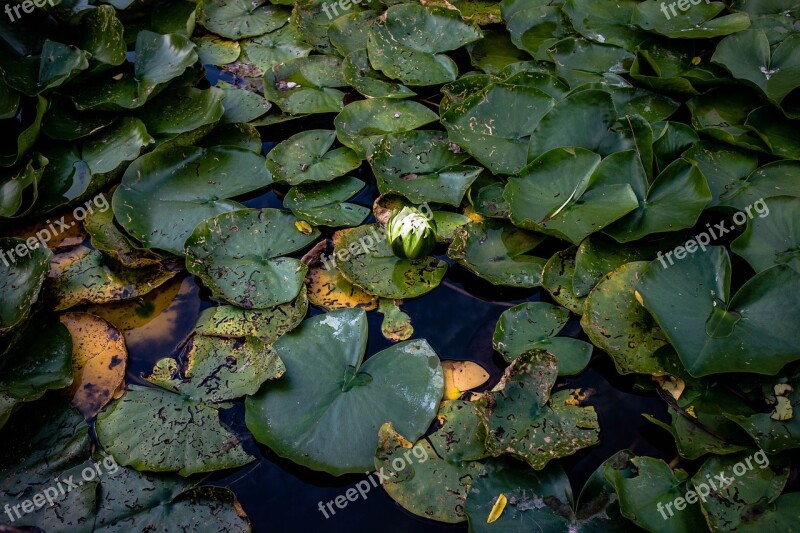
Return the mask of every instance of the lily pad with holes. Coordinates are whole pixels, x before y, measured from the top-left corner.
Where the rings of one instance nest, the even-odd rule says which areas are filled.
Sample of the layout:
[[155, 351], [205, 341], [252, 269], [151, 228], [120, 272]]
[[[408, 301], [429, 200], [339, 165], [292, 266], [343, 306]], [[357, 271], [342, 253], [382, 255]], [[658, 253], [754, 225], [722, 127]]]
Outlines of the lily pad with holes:
[[243, 208], [243, 205], [229, 199], [267, 186], [273, 181], [264, 165], [264, 157], [243, 148], [222, 146], [206, 148], [174, 148], [144, 155], [130, 165], [113, 197], [113, 208], [116, 219], [130, 235], [139, 240], [145, 247], [165, 250], [178, 255], [183, 255], [185, 241], [200, 222], [213, 216]]
[[532, 233], [518, 228], [504, 221], [496, 220], [486, 220], [481, 222], [475, 222], [460, 227], [456, 230], [453, 241], [448, 250], [448, 256], [478, 276], [498, 285], [517, 287], [535, 287], [541, 284], [543, 268], [547, 260], [526, 254], [542, 242], [544, 237], [540, 234]]
[[263, 309], [286, 303], [296, 298], [301, 290], [307, 267], [297, 259], [282, 256], [298, 250], [312, 243], [321, 234], [316, 229], [307, 234], [296, 227], [298, 219], [289, 213], [275, 209], [251, 209], [225, 213], [201, 222], [186, 241], [187, 269], [192, 273], [199, 276], [215, 295], [231, 303], [247, 309]]
[[[178, 472], [181, 476], [242, 466], [255, 459], [245, 452], [235, 435], [220, 422], [218, 406], [195, 401], [181, 395], [158, 388], [129, 385], [123, 397], [111, 403], [98, 415], [96, 423], [97, 436], [104, 449], [122, 466], [132, 466], [139, 471], [168, 472]], [[164, 439], [171, 441], [169, 446], [163, 446]]]
[[569, 390], [564, 390], [550, 396], [557, 377], [557, 358], [543, 349], [534, 348], [518, 356], [506, 370], [499, 385], [491, 391], [482, 393], [476, 403], [483, 423], [487, 430], [486, 448], [494, 456], [508, 454], [524, 460], [536, 470], [542, 470], [551, 460], [570, 455], [599, 441], [599, 427], [594, 407], [584, 407], [568, 404]]
[[265, 97], [280, 108], [284, 113], [293, 114], [328, 113], [342, 111], [343, 105], [344, 93], [337, 89], [347, 85], [342, 75], [341, 60], [334, 57], [316, 55], [318, 56], [302, 57], [279, 63], [265, 72], [264, 81]]
[[310, 266], [306, 279], [310, 303], [329, 311], [337, 309], [359, 307], [367, 311], [375, 310], [378, 305], [378, 298], [366, 292], [348, 281], [333, 264], [323, 261], [322, 265]]
[[414, 329], [410, 317], [402, 311], [399, 305], [394, 300], [383, 298], [379, 302], [378, 311], [383, 317], [381, 327], [381, 331], [384, 337], [391, 341], [395, 342], [408, 340], [414, 335]]
[[498, 320], [493, 337], [493, 348], [501, 354], [506, 361], [511, 362], [522, 354], [532, 349], [538, 348], [547, 350], [557, 358], [558, 375], [565, 376], [579, 374], [587, 365], [592, 353], [592, 345], [583, 341], [568, 337], [557, 337], [558, 332], [565, 327], [569, 319], [569, 313], [566, 309], [543, 302], [527, 302], [513, 307], [503, 312]]
[[242, 52], [239, 60], [242, 64], [254, 67], [256, 70], [255, 74], [262, 75], [280, 63], [303, 57], [307, 57], [313, 48], [302, 39], [295, 25], [289, 24], [279, 29], [261, 36], [239, 41]]
[[636, 299], [635, 288], [648, 264], [645, 260], [625, 264], [605, 275], [589, 294], [585, 302], [585, 309], [581, 321], [581, 326], [593, 344], [607, 352], [612, 358], [619, 373], [665, 374], [665, 371], [655, 354], [658, 349], [668, 343], [666, 335], [653, 318]]
[[584, 314], [585, 296], [579, 296], [574, 289], [574, 276], [576, 268], [575, 251], [574, 246], [572, 249], [564, 250], [556, 253], [547, 260], [542, 272], [542, 287], [546, 289], [556, 302], [579, 315]]
[[666, 266], [655, 260], [642, 275], [636, 289], [641, 294], [643, 304], [654, 317], [673, 345], [689, 373], [696, 377], [725, 372], [750, 372], [762, 374], [775, 374], [787, 363], [800, 359], [800, 333], [791, 318], [800, 310], [800, 305], [791, 295], [800, 289], [800, 274], [783, 264], [761, 272], [746, 282], [734, 296], [730, 294], [731, 272], [730, 260], [724, 248], [714, 246], [691, 254]]
[[436, 418], [443, 426], [427, 438], [413, 443], [407, 440], [388, 423], [381, 426], [377, 450], [375, 454], [375, 469], [389, 477], [383, 483], [383, 487], [391, 498], [405, 509], [418, 516], [446, 523], [457, 523], [466, 520], [463, 509], [469, 486], [481, 471], [482, 463], [476, 460], [486, 456], [483, 444], [485, 433], [473, 404], [463, 401], [450, 401], [442, 403]]
[[285, 7], [272, 5], [264, 0], [211, 0], [203, 3], [199, 22], [203, 27], [220, 36], [236, 40], [248, 37], [258, 36], [278, 29], [286, 24], [289, 19], [289, 12]]
[[199, 335], [211, 336], [227, 338], [258, 337], [268, 344], [274, 343], [279, 337], [298, 326], [306, 315], [308, 307], [308, 298], [306, 290], [302, 290], [297, 298], [290, 302], [266, 309], [250, 310], [228, 305], [212, 307], [203, 311], [198, 319], [194, 332]]
[[483, 170], [481, 167], [461, 164], [469, 157], [439, 132], [415, 130], [408, 132], [385, 135], [376, 146], [368, 159], [376, 177], [381, 194], [397, 193], [404, 196], [414, 203], [433, 202], [455, 206], [459, 206], [468, 188]]
[[330, 181], [349, 172], [358, 168], [361, 163], [361, 158], [351, 149], [342, 147], [331, 150], [336, 138], [336, 132], [332, 130], [310, 130], [296, 134], [279, 144], [268, 153], [267, 160], [267, 167], [272, 174], [275, 181], [296, 185], [306, 183]]
[[281, 377], [285, 371], [284, 365], [271, 346], [258, 338], [248, 336], [241, 339], [232, 339], [194, 334], [182, 368], [174, 358], [165, 358], [157, 361], [150, 375], [146, 377], [147, 381], [167, 390], [175, 392], [193, 401], [212, 403], [222, 402], [255, 393], [264, 381]]
[[365, 311], [358, 309], [342, 309], [308, 319], [298, 328], [282, 337], [274, 347], [286, 366], [286, 374], [282, 379], [265, 384], [257, 395], [249, 397], [246, 402], [246, 422], [255, 437], [278, 454], [306, 467], [338, 475], [372, 470], [375, 449], [378, 444], [378, 429], [386, 422], [391, 422], [408, 438], [416, 440], [426, 431], [437, 410], [443, 389], [443, 377], [438, 357], [425, 340], [417, 340], [400, 343], [374, 355], [364, 362], [367, 339], [367, 321]]
[[413, 261], [396, 257], [386, 239], [381, 226], [376, 223], [338, 232], [334, 236], [334, 252], [336, 259], [336, 266], [345, 278], [368, 293], [379, 297], [399, 299], [412, 298], [424, 295], [437, 287], [446, 274], [447, 262], [431, 257]]

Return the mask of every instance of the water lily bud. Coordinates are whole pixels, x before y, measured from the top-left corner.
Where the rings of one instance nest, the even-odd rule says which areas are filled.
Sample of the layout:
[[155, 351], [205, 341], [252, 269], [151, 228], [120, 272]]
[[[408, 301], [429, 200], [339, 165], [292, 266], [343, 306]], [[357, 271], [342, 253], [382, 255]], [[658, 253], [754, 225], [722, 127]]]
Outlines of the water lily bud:
[[436, 226], [433, 220], [429, 219], [414, 207], [405, 207], [393, 215], [387, 223], [386, 232], [387, 239], [390, 244], [395, 255], [405, 259], [417, 259], [427, 256], [433, 249], [436, 243]]

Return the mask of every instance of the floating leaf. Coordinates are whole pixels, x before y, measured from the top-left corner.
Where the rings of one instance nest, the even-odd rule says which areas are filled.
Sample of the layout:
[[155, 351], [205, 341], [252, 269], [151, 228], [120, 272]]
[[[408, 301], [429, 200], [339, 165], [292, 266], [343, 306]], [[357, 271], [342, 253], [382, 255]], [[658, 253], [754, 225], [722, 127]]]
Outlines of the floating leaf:
[[367, 293], [344, 278], [335, 266], [323, 261], [322, 266], [310, 266], [306, 279], [309, 295], [309, 302], [328, 311], [338, 309], [359, 307], [367, 311], [376, 309], [378, 305], [378, 298]]
[[362, 159], [353, 151], [344, 147], [330, 150], [336, 138], [336, 132], [332, 130], [309, 130], [297, 134], [282, 142], [270, 151], [267, 157], [267, 166], [276, 181], [285, 182], [291, 185], [299, 185], [303, 183], [312, 182], [330, 181], [359, 167]]
[[487, 382], [490, 377], [484, 368], [478, 364], [472, 361], [459, 361], [447, 360], [441, 362], [444, 378], [444, 400], [458, 400], [464, 392], [479, 387]]
[[274, 103], [285, 113], [294, 114], [340, 112], [343, 108], [344, 93], [335, 88], [347, 85], [341, 73], [341, 61], [337, 58], [325, 56], [313, 56], [294, 59], [279, 63], [266, 72], [264, 82], [265, 98]]
[[[46, 247], [39, 244], [35, 239], [26, 241], [10, 238], [1, 238], [0, 245], [2, 264], [0, 268], [0, 292], [3, 296], [0, 305], [0, 334], [6, 334], [23, 322], [28, 316], [33, 305], [37, 300], [43, 283], [47, 276], [52, 253]], [[29, 248], [28, 242], [37, 245]]]
[[365, 311], [358, 309], [343, 309], [308, 319], [298, 328], [282, 337], [274, 346], [286, 366], [286, 376], [281, 380], [267, 383], [256, 396], [248, 397], [246, 404], [246, 422], [253, 435], [281, 456], [313, 469], [338, 475], [371, 471], [379, 427], [386, 421], [392, 422], [414, 441], [425, 432], [434, 416], [442, 394], [443, 380], [438, 358], [425, 340], [416, 340], [398, 344], [363, 361], [367, 339], [367, 321]]
[[199, 22], [203, 27], [220, 36], [236, 40], [247, 37], [258, 36], [275, 30], [286, 24], [289, 18], [289, 12], [284, 7], [271, 5], [263, 0], [211, 0], [203, 4]]
[[753, 216], [752, 209], [748, 205], [750, 220], [744, 233], [731, 244], [732, 251], [744, 258], [758, 273], [776, 265], [785, 264], [800, 272], [800, 228], [797, 223], [800, 218], [800, 198], [792, 197], [775, 197], [755, 202], [758, 217]]
[[199, 276], [215, 295], [243, 308], [266, 308], [286, 303], [296, 298], [300, 292], [307, 269], [299, 260], [281, 256], [298, 250], [313, 242], [319, 235], [318, 229], [307, 235], [297, 229], [295, 225], [297, 219], [289, 213], [275, 209], [250, 209], [221, 214], [200, 223], [186, 242], [187, 269], [192, 273]]
[[384, 337], [395, 342], [408, 340], [413, 336], [414, 330], [409, 316], [401, 310], [398, 304], [394, 301], [390, 299], [382, 298], [379, 302], [378, 312], [384, 315], [383, 321], [381, 325], [381, 331]]
[[369, 208], [344, 202], [364, 188], [365, 183], [353, 177], [346, 176], [327, 183], [303, 185], [292, 188], [284, 198], [284, 206], [292, 211], [294, 215], [315, 225], [323, 225], [331, 227], [356, 226], [365, 220], [370, 214]]

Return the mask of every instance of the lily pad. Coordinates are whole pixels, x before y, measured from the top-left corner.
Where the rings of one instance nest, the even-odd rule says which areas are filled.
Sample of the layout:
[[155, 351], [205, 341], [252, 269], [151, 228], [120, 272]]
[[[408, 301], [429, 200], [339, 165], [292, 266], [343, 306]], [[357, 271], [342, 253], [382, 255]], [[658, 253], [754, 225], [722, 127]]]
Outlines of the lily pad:
[[648, 264], [646, 261], [626, 263], [605, 276], [589, 294], [585, 302], [585, 310], [581, 320], [581, 326], [593, 344], [607, 352], [612, 358], [619, 373], [665, 374], [664, 370], [655, 354], [658, 349], [668, 343], [666, 335], [647, 311], [636, 299], [635, 288]]
[[341, 59], [325, 56], [310, 56], [285, 61], [274, 66], [265, 73], [264, 83], [265, 97], [279, 107], [284, 113], [301, 114], [340, 112], [343, 108], [344, 94], [336, 87], [344, 87], [346, 83], [342, 76]]
[[384, 337], [395, 342], [408, 340], [413, 336], [414, 330], [409, 316], [401, 310], [396, 301], [390, 299], [382, 298], [379, 302], [378, 312], [384, 315], [381, 327], [381, 331]]
[[373, 98], [349, 103], [335, 119], [336, 133], [338, 140], [355, 151], [362, 157], [370, 154], [378, 142], [387, 134], [409, 132], [426, 125], [437, 120], [437, 115], [432, 111], [423, 105], [412, 101], [397, 101], [381, 98]]
[[758, 211], [758, 217], [751, 217], [744, 233], [731, 243], [731, 250], [746, 260], [758, 273], [777, 265], [788, 265], [800, 273], [800, 225], [800, 198], [792, 197], [775, 197], [757, 201], [755, 206]]
[[359, 307], [367, 311], [375, 310], [378, 305], [378, 298], [366, 292], [348, 281], [335, 266], [324, 263], [320, 266], [310, 266], [306, 279], [310, 303], [329, 311], [337, 309]]
[[320, 234], [317, 229], [307, 234], [297, 228], [298, 219], [289, 213], [275, 209], [253, 209], [221, 214], [200, 223], [186, 242], [187, 270], [200, 277], [215, 295], [231, 303], [247, 309], [272, 307], [294, 300], [300, 292], [307, 269], [299, 260], [282, 256], [298, 250], [313, 242]]
[[493, 337], [493, 345], [495, 350], [502, 354], [506, 361], [511, 362], [525, 352], [536, 348], [546, 350], [557, 358], [558, 375], [565, 376], [578, 374], [587, 366], [592, 352], [592, 346], [584, 341], [568, 337], [557, 337], [558, 332], [566, 326], [569, 319], [569, 313], [566, 309], [543, 302], [527, 302], [503, 311], [497, 323]]
[[199, 21], [201, 25], [210, 31], [223, 37], [236, 40], [243, 38], [261, 35], [275, 30], [285, 25], [289, 18], [289, 12], [285, 7], [271, 5], [264, 0], [211, 0], [203, 3]]
[[433, 202], [455, 206], [459, 206], [468, 188], [483, 170], [481, 167], [460, 164], [469, 157], [447, 140], [447, 137], [438, 132], [416, 130], [408, 132], [385, 135], [369, 157], [369, 161], [377, 180], [379, 191], [383, 194], [396, 193], [404, 196], [414, 203]]
[[481, 38], [482, 34], [478, 29], [463, 22], [458, 14], [444, 8], [430, 8], [413, 4], [403, 4], [390, 7], [377, 23], [370, 28], [368, 44], [369, 59], [373, 67], [381, 71], [389, 77], [411, 86], [436, 85], [456, 80], [458, 69], [455, 62], [443, 53], [458, 48]]
[[666, 266], [655, 260], [642, 275], [636, 289], [642, 296], [643, 305], [651, 312], [673, 345], [689, 373], [696, 377], [723, 372], [750, 372], [762, 374], [775, 374], [786, 364], [799, 358], [800, 334], [789, 317], [800, 310], [790, 296], [795, 290], [800, 290], [800, 274], [785, 265], [780, 265], [759, 273], [744, 284], [733, 297], [730, 293], [731, 267], [729, 258], [724, 248], [714, 246], [679, 259], [672, 265]]
[[390, 79], [380, 72], [372, 68], [366, 48], [353, 51], [347, 55], [343, 63], [343, 74], [345, 81], [361, 94], [370, 98], [380, 98], [401, 99], [416, 96], [415, 92], [403, 85]]
[[177, 255], [183, 254], [185, 241], [200, 222], [219, 214], [244, 208], [241, 204], [228, 199], [268, 186], [272, 180], [264, 165], [264, 157], [248, 150], [236, 147], [217, 146], [209, 148], [174, 148], [145, 155], [133, 162], [125, 173], [112, 201], [115, 217], [126, 231], [147, 247], [165, 250]]
[[546, 289], [556, 302], [579, 315], [584, 314], [585, 298], [576, 293], [574, 287], [574, 277], [576, 266], [575, 249], [573, 248], [556, 253], [547, 260], [542, 272], [542, 287]]
[[31, 402], [40, 398], [48, 391], [68, 387], [73, 383], [72, 364], [72, 344], [69, 331], [56, 320], [41, 320], [37, 323], [29, 325], [16, 340], [9, 352], [1, 361], [0, 372], [0, 426], [4, 425], [17, 405], [26, 402]]
[[543, 349], [532, 349], [516, 358], [506, 370], [500, 383], [493, 391], [482, 393], [477, 402], [481, 419], [488, 432], [486, 444], [487, 450], [494, 456], [509, 454], [523, 459], [536, 470], [542, 470], [551, 460], [570, 455], [581, 449], [597, 443], [599, 430], [597, 416], [592, 407], [582, 407], [570, 404], [565, 401], [569, 396], [570, 390], [561, 391], [551, 396], [551, 389], [557, 379], [557, 358]]
[[40, 244], [34, 238], [31, 242], [36, 247], [28, 247], [27, 242], [20, 239], [2, 238], [0, 242], [0, 248], [3, 252], [3, 260], [0, 266], [0, 291], [4, 295], [0, 307], [0, 334], [6, 334], [19, 325], [27, 318], [33, 305], [37, 301], [42, 285], [48, 274], [50, 261], [52, 254], [47, 247]]
[[365, 220], [370, 213], [370, 209], [356, 204], [345, 203], [345, 201], [359, 192], [365, 186], [364, 182], [353, 177], [347, 176], [328, 183], [304, 185], [292, 188], [284, 198], [284, 206], [291, 210], [295, 216], [316, 226], [324, 225], [331, 227], [356, 226]]
[[274, 346], [286, 366], [287, 373], [283, 379], [266, 384], [257, 395], [248, 398], [246, 404], [246, 422], [254, 436], [282, 456], [310, 468], [338, 475], [368, 471], [373, 468], [374, 451], [378, 443], [378, 430], [384, 422], [392, 422], [402, 433], [415, 441], [425, 432], [434, 416], [442, 395], [443, 380], [438, 357], [425, 340], [417, 340], [398, 344], [363, 361], [367, 342], [367, 321], [365, 311], [358, 309], [343, 309], [308, 319], [298, 328], [282, 337]]
[[358, 168], [361, 164], [361, 158], [351, 149], [343, 147], [330, 150], [336, 139], [336, 132], [332, 130], [309, 130], [297, 134], [282, 142], [270, 151], [267, 157], [267, 167], [273, 175], [274, 181], [285, 182], [291, 185], [299, 185], [304, 183], [330, 181], [349, 172]]
[[298, 58], [307, 57], [312, 49], [302, 38], [296, 27], [291, 23], [279, 29], [253, 38], [243, 40], [239, 42], [242, 51], [240, 62], [256, 68], [255, 75], [262, 75], [277, 65]]
[[543, 267], [547, 263], [545, 259], [525, 254], [542, 242], [543, 236], [525, 231], [503, 221], [495, 220], [486, 220], [481, 222], [474, 222], [461, 227], [456, 231], [453, 241], [448, 250], [448, 256], [472, 272], [496, 285], [519, 287], [535, 287], [541, 284]]
[[383, 228], [377, 224], [371, 224], [348, 230], [339, 231], [334, 236], [334, 253], [338, 259], [335, 265], [346, 279], [370, 294], [386, 298], [403, 299], [421, 296], [429, 292], [439, 285], [447, 270], [446, 262], [430, 257], [412, 261], [396, 257], [385, 237]]
[[747, 13], [735, 13], [717, 17], [726, 7], [724, 3], [715, 1], [688, 5], [681, 4], [676, 11], [675, 5], [664, 4], [656, 0], [645, 0], [637, 5], [633, 13], [632, 22], [643, 29], [657, 33], [673, 39], [694, 39], [718, 37], [744, 31], [750, 26], [750, 19]]

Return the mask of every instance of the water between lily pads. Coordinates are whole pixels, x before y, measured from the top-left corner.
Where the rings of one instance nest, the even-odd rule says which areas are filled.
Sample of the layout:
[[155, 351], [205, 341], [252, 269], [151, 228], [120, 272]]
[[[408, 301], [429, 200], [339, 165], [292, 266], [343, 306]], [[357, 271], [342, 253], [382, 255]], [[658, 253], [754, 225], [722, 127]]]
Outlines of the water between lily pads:
[[[223, 412], [223, 420], [238, 433], [246, 448], [258, 460], [242, 468], [208, 476], [204, 482], [232, 488], [250, 518], [256, 532], [287, 532], [300, 530], [362, 531], [377, 530], [390, 532], [456, 530], [466, 531], [466, 524], [450, 525], [430, 521], [411, 515], [396, 504], [380, 489], [372, 489], [365, 499], [357, 499], [327, 518], [318, 509], [319, 502], [332, 501], [367, 476], [353, 475], [339, 478], [309, 470], [282, 459], [253, 439], [245, 428], [243, 402], [238, 402], [233, 409]], [[498, 382], [505, 364], [492, 350], [492, 334], [500, 314], [511, 306], [524, 301], [549, 300], [540, 290], [510, 290], [492, 286], [453, 264], [443, 284], [422, 298], [405, 303], [402, 308], [411, 318], [415, 331], [414, 338], [426, 338], [442, 359], [469, 360], [479, 363], [491, 374], [491, 380], [479, 390], [489, 389]], [[616, 451], [627, 448], [639, 453], [671, 460], [676, 454], [671, 437], [642, 418], [641, 413], [651, 413], [663, 420], [668, 419], [663, 402], [654, 395], [634, 392], [634, 379], [618, 375], [608, 356], [596, 350], [590, 367], [579, 376], [560, 379], [555, 388], [580, 388], [591, 391], [587, 405], [595, 406], [601, 426], [601, 443], [562, 460], [576, 494], [586, 479], [602, 462]], [[142, 383], [141, 374], [148, 373], [158, 358], [180, 353], [179, 347], [191, 331], [200, 312], [215, 303], [192, 276], [173, 281], [180, 288], [173, 302], [149, 323], [126, 334], [129, 350], [128, 382]], [[381, 315], [374, 311], [369, 313], [369, 332], [368, 357], [392, 344], [380, 334]], [[279, 207], [280, 200], [271, 193], [245, 202], [250, 207]], [[577, 319], [573, 319], [560, 335], [582, 337]], [[365, 191], [361, 203], [369, 206], [372, 191]], [[311, 306], [309, 315], [323, 312]]]

